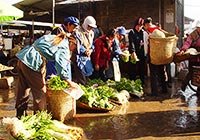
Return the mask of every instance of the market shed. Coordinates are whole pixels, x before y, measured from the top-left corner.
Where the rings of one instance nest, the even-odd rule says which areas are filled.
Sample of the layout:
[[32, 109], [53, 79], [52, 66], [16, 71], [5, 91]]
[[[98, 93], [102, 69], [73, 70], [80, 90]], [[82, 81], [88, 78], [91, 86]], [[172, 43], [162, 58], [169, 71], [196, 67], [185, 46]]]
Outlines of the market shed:
[[[183, 28], [184, 30], [184, 0], [150, 0], [152, 1], [146, 0], [54, 0], [36, 0], [32, 1], [28, 0], [25, 0], [14, 5], [24, 11], [24, 15], [23, 20], [31, 20], [49, 22], [62, 23], [64, 18], [71, 15], [78, 17], [81, 20], [88, 15], [91, 15], [95, 17], [98, 25], [102, 27], [103, 31], [105, 31], [112, 27], [124, 26], [128, 29], [133, 28], [133, 22], [137, 17], [141, 17], [145, 18], [150, 16], [153, 20], [153, 22], [157, 22], [161, 24], [162, 28], [170, 32], [175, 33], [178, 26], [179, 31], [178, 35], [180, 39], [179, 45], [181, 43], [181, 39], [184, 33]], [[53, 4], [55, 1], [55, 5]]]

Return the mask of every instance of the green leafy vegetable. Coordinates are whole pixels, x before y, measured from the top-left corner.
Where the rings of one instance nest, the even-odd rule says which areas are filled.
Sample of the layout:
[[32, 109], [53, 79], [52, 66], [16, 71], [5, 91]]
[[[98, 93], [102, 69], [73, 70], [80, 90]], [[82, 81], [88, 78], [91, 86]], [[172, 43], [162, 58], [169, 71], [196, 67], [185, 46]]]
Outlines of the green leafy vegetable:
[[91, 107], [96, 107], [101, 108], [112, 109], [113, 107], [113, 106], [108, 100], [108, 98], [112, 96], [114, 89], [113, 89], [109, 87], [104, 85], [105, 86], [93, 87], [88, 87], [81, 85], [80, 85], [82, 89], [85, 93], [80, 97], [82, 98], [79, 98], [79, 102], [80, 101], [87, 104]]
[[78, 127], [74, 127], [68, 126], [59, 121], [50, 119], [52, 118], [51, 114], [49, 114], [45, 111], [41, 111], [40, 113], [39, 111], [34, 115], [22, 116], [20, 120], [17, 118], [16, 117], [12, 118], [4, 118], [3, 123], [5, 127], [5, 125], [11, 130], [9, 131], [13, 133], [16, 134], [12, 136], [18, 140], [72, 140], [79, 139], [81, 138], [83, 134], [83, 130], [82, 129]]
[[53, 76], [49, 79], [48, 83], [48, 87], [53, 90], [62, 90], [66, 88], [67, 88], [71, 87], [63, 80], [61, 80], [59, 76]]

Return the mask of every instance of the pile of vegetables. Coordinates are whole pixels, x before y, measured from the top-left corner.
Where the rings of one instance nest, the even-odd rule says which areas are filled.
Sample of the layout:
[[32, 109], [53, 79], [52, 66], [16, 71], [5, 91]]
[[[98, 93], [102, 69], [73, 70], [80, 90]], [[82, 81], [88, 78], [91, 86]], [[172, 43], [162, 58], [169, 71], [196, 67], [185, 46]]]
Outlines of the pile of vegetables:
[[129, 93], [137, 95], [139, 97], [140, 97], [144, 94], [142, 85], [142, 81], [140, 79], [132, 80], [125, 78], [120, 78], [122, 79], [118, 82], [115, 82], [115, 85], [113, 85], [113, 89], [114, 88], [118, 91], [127, 90]]
[[50, 119], [52, 118], [51, 114], [49, 114], [45, 111], [41, 111], [43, 112], [38, 112], [34, 115], [22, 116], [21, 119], [15, 118], [17, 117], [9, 118], [11, 117], [3, 118], [2, 121], [3, 125], [4, 125], [13, 137], [18, 140], [76, 140], [81, 139], [82, 135], [83, 135], [83, 131], [82, 129], [78, 127], [74, 127], [68, 126], [59, 121]]
[[99, 79], [93, 79], [91, 80], [92, 79], [88, 80], [86, 87], [87, 86], [88, 87], [96, 85], [98, 86], [101, 85], [105, 85], [105, 82], [103, 80]]
[[55, 75], [51, 77], [48, 82], [48, 88], [50, 88], [52, 90], [62, 90], [70, 87], [64, 80], [60, 80], [62, 79], [58, 76], [55, 76]]
[[113, 93], [114, 89], [110, 88], [109, 87], [104, 85], [104, 86], [95, 87], [95, 88], [91, 86], [89, 87], [88, 87], [81, 85], [81, 87], [84, 92], [84, 93], [79, 99], [79, 101], [89, 105], [90, 107], [94, 107], [106, 109], [111, 109], [115, 106], [109, 102], [109, 97], [113, 96]]
[[108, 82], [103, 82], [102, 80], [98, 79], [93, 80], [89, 80], [89, 81], [86, 86], [80, 85], [80, 86], [84, 92], [84, 93], [79, 100], [79, 101], [83, 103], [88, 104], [88, 106], [93, 107], [101, 108], [106, 109], [111, 109], [115, 106], [109, 101], [116, 101], [122, 104], [128, 101], [129, 97], [129, 93], [133, 94], [139, 97], [141, 97], [143, 94], [143, 90], [142, 83], [140, 79], [135, 80], [135, 81], [125, 78], [120, 78], [122, 79], [118, 82], [111, 80], [106, 81]]

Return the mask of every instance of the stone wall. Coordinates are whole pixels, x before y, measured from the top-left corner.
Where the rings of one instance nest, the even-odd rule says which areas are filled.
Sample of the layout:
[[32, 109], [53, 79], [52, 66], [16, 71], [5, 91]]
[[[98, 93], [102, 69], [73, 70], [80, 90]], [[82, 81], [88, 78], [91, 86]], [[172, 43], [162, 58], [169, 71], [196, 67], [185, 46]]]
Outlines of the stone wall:
[[96, 6], [97, 10], [96, 8], [95, 18], [97, 19], [97, 23], [101, 26], [104, 31], [107, 30], [112, 27], [124, 26], [128, 29], [132, 28], [134, 20], [138, 17], [142, 17], [145, 18], [150, 16], [152, 17], [154, 22], [159, 22], [159, 0], [114, 0], [110, 0], [104, 3], [97, 3]]

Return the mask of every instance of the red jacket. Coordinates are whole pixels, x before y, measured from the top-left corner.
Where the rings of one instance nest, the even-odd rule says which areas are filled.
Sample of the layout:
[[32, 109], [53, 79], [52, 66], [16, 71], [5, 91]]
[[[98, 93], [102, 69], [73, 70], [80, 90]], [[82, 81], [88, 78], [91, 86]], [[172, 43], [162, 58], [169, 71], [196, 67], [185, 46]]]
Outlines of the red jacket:
[[108, 48], [108, 45], [106, 41], [106, 35], [104, 35], [100, 37], [95, 40], [94, 44], [95, 48], [92, 54], [91, 59], [92, 57], [92, 62], [94, 65], [98, 64], [100, 68], [103, 67], [107, 66], [106, 65], [106, 62], [110, 60], [111, 54], [111, 49]]

